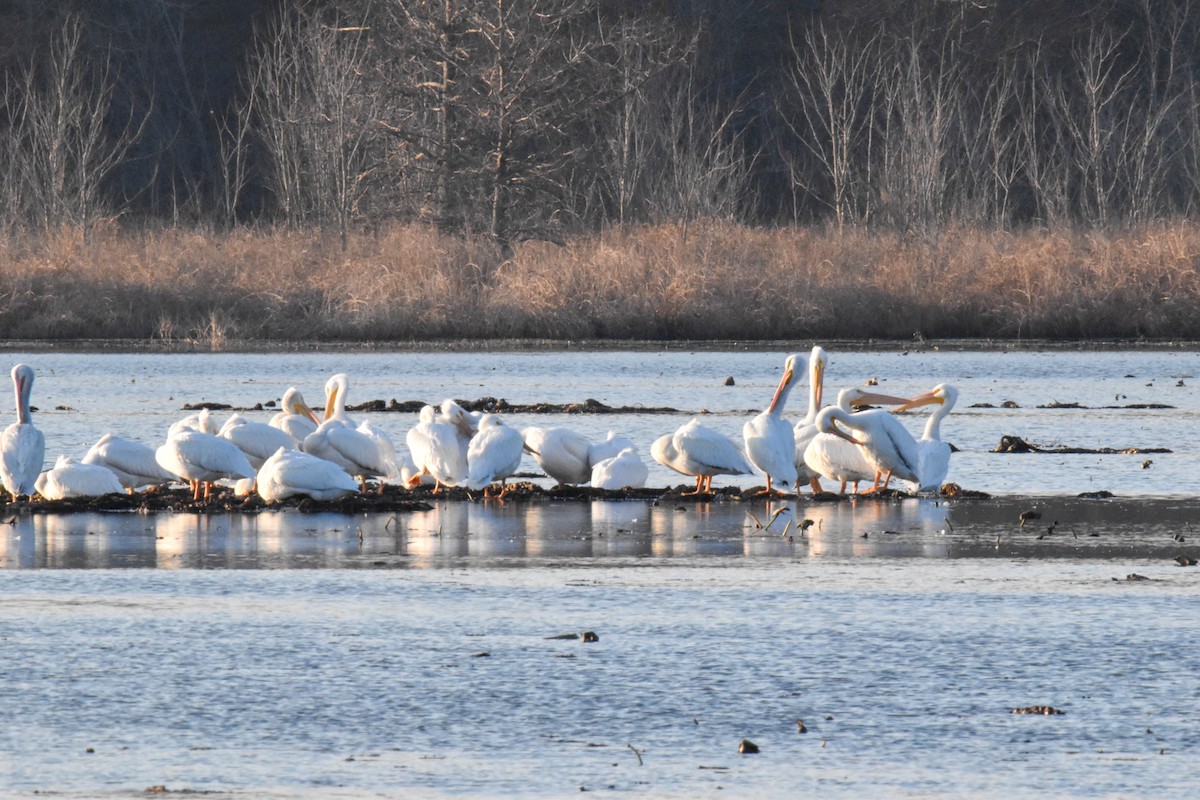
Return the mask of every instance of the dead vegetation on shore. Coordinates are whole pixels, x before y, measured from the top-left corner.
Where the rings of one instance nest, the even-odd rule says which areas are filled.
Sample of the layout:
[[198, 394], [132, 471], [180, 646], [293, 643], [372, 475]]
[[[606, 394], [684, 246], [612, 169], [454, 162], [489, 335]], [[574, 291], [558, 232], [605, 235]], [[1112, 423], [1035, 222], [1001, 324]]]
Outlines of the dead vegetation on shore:
[[221, 234], [175, 229], [140, 232], [66, 229], [35, 239], [0, 240], [0, 333], [11, 339], [124, 338], [200, 344], [218, 349], [231, 339], [304, 341], [482, 339], [577, 339], [1022, 338], [1200, 338], [1200, 224], [1181, 220], [1111, 231], [993, 231], [957, 227], [926, 237], [858, 230], [840, 232], [796, 227], [765, 229], [716, 222], [639, 227], [573, 239], [563, 246], [526, 242], [506, 261], [487, 240], [448, 236], [418, 225], [353, 235], [344, 254], [337, 238], [297, 232], [240, 230]]

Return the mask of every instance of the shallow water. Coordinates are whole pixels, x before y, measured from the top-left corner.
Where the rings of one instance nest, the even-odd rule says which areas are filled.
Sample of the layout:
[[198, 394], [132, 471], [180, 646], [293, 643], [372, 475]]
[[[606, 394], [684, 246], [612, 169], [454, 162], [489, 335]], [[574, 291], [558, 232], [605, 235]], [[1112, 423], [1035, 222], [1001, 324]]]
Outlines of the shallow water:
[[[60, 453], [80, 455], [105, 432], [115, 432], [151, 443], [159, 443], [185, 402], [214, 401], [245, 407], [278, 399], [289, 384], [299, 386], [313, 405], [321, 406], [324, 381], [337, 370], [350, 374], [350, 404], [377, 399], [438, 401], [448, 396], [467, 400], [491, 395], [515, 403], [571, 403], [593, 398], [612, 406], [667, 406], [687, 412], [680, 415], [511, 415], [514, 425], [567, 425], [596, 440], [614, 429], [637, 442], [646, 461], [652, 439], [677, 427], [699, 411], [711, 412], [703, 421], [740, 441], [742, 424], [768, 402], [781, 373], [785, 353], [774, 352], [569, 352], [175, 354], [11, 353], [11, 361], [25, 360], [39, 372], [33, 401], [41, 410], [34, 418], [46, 436], [49, 462]], [[826, 379], [828, 399], [840, 388], [877, 377], [880, 391], [907, 397], [945, 381], [960, 388], [959, 405], [943, 425], [943, 437], [961, 449], [952, 460], [949, 480], [991, 493], [1053, 495], [1102, 490], [1133, 496], [1189, 496], [1200, 493], [1200, 451], [1190, 434], [1200, 420], [1200, 355], [1194, 352], [925, 352], [832, 353]], [[1005, 433], [1036, 442], [1087, 448], [1170, 448], [1174, 453], [1147, 455], [1008, 455], [991, 453]], [[416, 414], [357, 414], [383, 427], [398, 444], [416, 420]], [[682, 477], [652, 464], [650, 485], [678, 484]], [[807, 389], [798, 385], [787, 409], [796, 419], [804, 415]], [[1163, 402], [1175, 408], [1158, 410], [1099, 408], [1100, 406]], [[1092, 409], [1038, 409], [1053, 401], [1081, 403]], [[762, 484], [761, 476], [717, 481], [744, 486]], [[906, 415], [910, 429], [919, 437], [924, 415]], [[969, 408], [976, 403], [999, 405], [1010, 399], [1020, 408]], [[267, 420], [271, 412], [250, 412], [249, 417]], [[735, 386], [723, 386], [726, 375], [735, 377]], [[528, 456], [523, 469], [538, 470]]]
[[[881, 390], [907, 395], [943, 380], [960, 386], [962, 403], [1016, 401], [1021, 409], [958, 409], [943, 430], [959, 447], [950, 478], [997, 499], [687, 504], [650, 502], [437, 503], [428, 511], [393, 516], [296, 513], [17, 515], [0, 528], [0, 797], [141, 797], [149, 787], [256, 798], [512, 796], [546, 798], [581, 792], [650, 797], [1187, 797], [1200, 736], [1196, 601], [1200, 567], [1177, 566], [1175, 555], [1200, 557], [1192, 526], [1200, 517], [1194, 426], [1200, 403], [1190, 386], [1195, 353], [834, 353], [830, 388], [878, 376]], [[351, 400], [497, 396], [516, 402], [600, 400], [713, 411], [706, 421], [733, 434], [774, 389], [781, 353], [626, 353], [143, 355], [16, 354], [39, 370], [34, 400], [49, 456], [81, 452], [105, 430], [156, 441], [185, 402], [265, 403], [295, 382], [318, 404], [324, 378], [340, 369], [352, 375]], [[594, 437], [613, 427], [644, 445], [686, 416], [527, 416], [517, 424], [568, 424]], [[1080, 446], [1168, 446], [1176, 453], [1150, 456], [991, 455], [1001, 433]], [[1176, 411], [1033, 409], [1052, 400], [1098, 405], [1169, 401]], [[371, 415], [401, 441], [408, 414]], [[1011, 708], [1054, 705], [1063, 716], [1013, 715]], [[1102, 488], [1118, 492], [1116, 500], [1080, 500], [1075, 493]], [[596, 631], [596, 644], [547, 637]], [[743, 737], [762, 747], [758, 756], [736, 752]], [[651, 484], [677, 483], [676, 476], [656, 469]]]

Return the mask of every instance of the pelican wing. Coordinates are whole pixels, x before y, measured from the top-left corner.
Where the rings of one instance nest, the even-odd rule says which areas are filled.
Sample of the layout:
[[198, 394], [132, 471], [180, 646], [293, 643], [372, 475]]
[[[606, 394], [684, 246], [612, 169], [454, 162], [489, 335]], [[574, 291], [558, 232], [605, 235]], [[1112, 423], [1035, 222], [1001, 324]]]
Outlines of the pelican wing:
[[263, 423], [253, 422], [241, 422], [240, 424], [228, 425], [222, 429], [220, 436], [235, 445], [246, 455], [253, 465], [259, 466], [280, 448], [295, 449], [295, 443], [291, 436], [282, 430]]
[[263, 499], [272, 502], [298, 494], [309, 496], [316, 500], [326, 501], [359, 491], [355, 481], [347, 472], [336, 464], [309, 454], [295, 451], [280, 451], [264, 464], [258, 475], [258, 490]]
[[644, 486], [648, 478], [648, 470], [632, 447], [611, 458], [602, 460], [592, 468], [591, 483], [594, 488], [613, 490], [629, 487], [640, 488]]
[[468, 470], [467, 485], [471, 488], [481, 488], [497, 480], [503, 479], [516, 472], [520, 462], [524, 443], [520, 433], [515, 429], [504, 425], [482, 430], [471, 440], [468, 450]]
[[31, 495], [35, 490], [35, 482], [42, 468], [44, 460], [44, 435], [30, 423], [13, 423], [5, 429], [0, 438], [0, 479], [7, 490], [14, 495]]
[[777, 416], [763, 412], [744, 425], [743, 431], [746, 453], [751, 463], [763, 472], [784, 484], [790, 484], [796, 481], [797, 474], [795, 462], [796, 456], [796, 448], [793, 429], [790, 424]]
[[37, 480], [37, 492], [49, 500], [54, 500], [77, 497], [91, 497], [123, 492], [123, 488], [116, 475], [106, 467], [73, 462], [60, 464], [39, 476]]
[[81, 463], [106, 467], [115, 473], [119, 481], [127, 488], [136, 488], [150, 484], [165, 483], [175, 479], [174, 475], [165, 469], [156, 461], [154, 449], [140, 442], [109, 434], [106, 434], [97, 441], [83, 458]]
[[742, 453], [727, 436], [693, 421], [678, 430], [673, 437], [674, 446], [696, 469], [688, 474], [750, 474], [754, 471]]

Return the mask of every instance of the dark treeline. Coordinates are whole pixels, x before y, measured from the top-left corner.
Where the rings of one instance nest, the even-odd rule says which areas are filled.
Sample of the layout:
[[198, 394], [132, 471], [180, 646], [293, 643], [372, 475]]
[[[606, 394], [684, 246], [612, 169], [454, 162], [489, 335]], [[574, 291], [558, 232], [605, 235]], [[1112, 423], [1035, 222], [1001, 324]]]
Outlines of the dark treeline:
[[951, 224], [1003, 229], [1025, 225], [1100, 227], [1189, 214], [1200, 199], [1200, 3], [1117, 0], [1083, 4], [1050, 0], [868, 0], [864, 2], [561, 0], [116, 0], [101, 3], [9, 0], [0, 5], [3, 145], [0, 149], [0, 202], [9, 231], [20, 234], [115, 220], [226, 229], [246, 224], [340, 231], [398, 222], [428, 221], [447, 233], [487, 234], [502, 250], [525, 239], [555, 240], [617, 224], [719, 219], [752, 224], [809, 223], [933, 232]]

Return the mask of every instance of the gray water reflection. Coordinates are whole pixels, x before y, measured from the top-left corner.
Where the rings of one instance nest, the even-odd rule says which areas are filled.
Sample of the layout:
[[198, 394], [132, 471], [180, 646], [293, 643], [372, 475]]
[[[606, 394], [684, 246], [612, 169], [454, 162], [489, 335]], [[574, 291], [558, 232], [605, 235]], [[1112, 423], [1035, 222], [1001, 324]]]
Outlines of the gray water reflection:
[[[406, 514], [341, 515], [267, 511], [259, 514], [123, 514], [25, 515], [0, 528], [0, 569], [198, 568], [205, 569], [531, 567], [572, 560], [622, 564], [644, 559], [775, 558], [949, 558], [1013, 556], [1072, 558], [1196, 555], [1200, 539], [1189, 541], [1193, 521], [1200, 520], [1200, 502], [1193, 500], [1084, 500], [1072, 498], [953, 500], [927, 499], [825, 503], [783, 502], [683, 504], [652, 501], [505, 503], [438, 502], [431, 510]], [[1037, 514], [1022, 523], [1022, 512]]]

